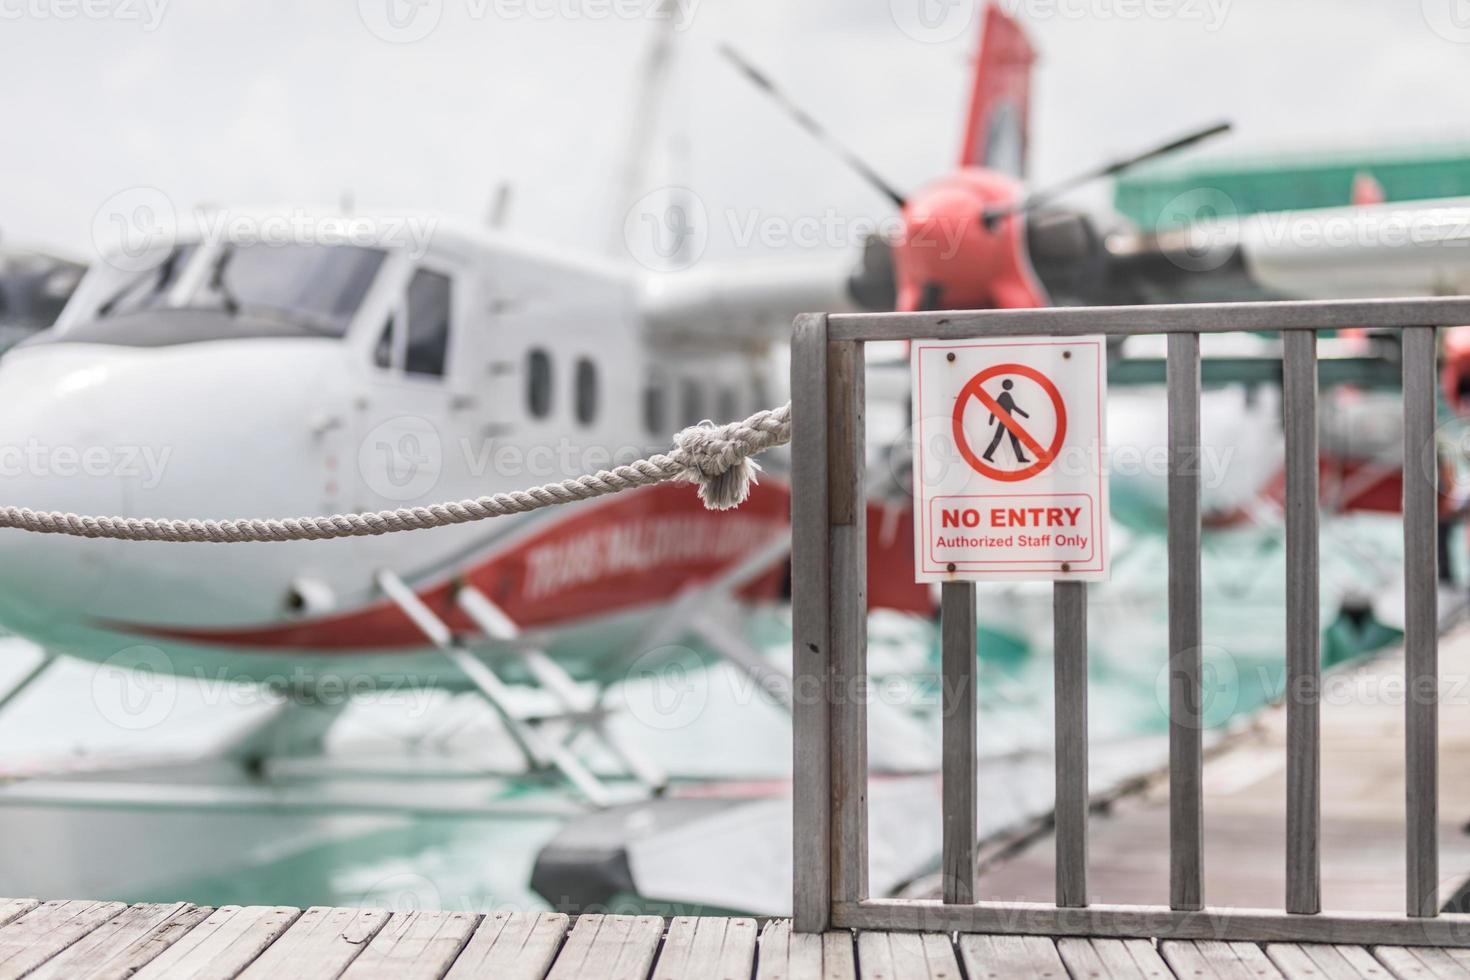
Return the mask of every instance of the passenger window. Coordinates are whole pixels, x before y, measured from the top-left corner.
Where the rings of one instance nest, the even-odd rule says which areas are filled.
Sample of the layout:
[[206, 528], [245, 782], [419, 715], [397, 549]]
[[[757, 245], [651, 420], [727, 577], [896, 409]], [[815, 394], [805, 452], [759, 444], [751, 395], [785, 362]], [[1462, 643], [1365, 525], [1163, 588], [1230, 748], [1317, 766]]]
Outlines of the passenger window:
[[575, 414], [578, 422], [584, 425], [590, 425], [596, 417], [598, 394], [598, 381], [595, 365], [588, 359], [578, 359], [576, 367], [575, 382]]
[[439, 376], [444, 375], [449, 337], [452, 294], [449, 277], [420, 269], [410, 283], [407, 296], [407, 309], [408, 331], [404, 370], [409, 373]]
[[645, 430], [651, 435], [665, 435], [666, 419], [666, 394], [664, 386], [658, 379], [649, 379], [645, 386], [643, 397], [643, 418]]
[[377, 367], [386, 369], [392, 367], [395, 326], [395, 318], [390, 316], [377, 342], [374, 352], [374, 363]]
[[720, 424], [724, 424], [735, 420], [738, 412], [738, 399], [734, 390], [729, 388], [722, 388], [719, 393], [719, 398], [716, 422]]
[[766, 381], [762, 377], [757, 377], [753, 380], [752, 393], [752, 399], [755, 411], [764, 410], [771, 406], [771, 398]]
[[681, 415], [685, 426], [693, 426], [704, 420], [705, 412], [703, 396], [703, 389], [698, 382], [692, 379], [685, 379], [682, 386], [682, 396]]
[[552, 404], [552, 367], [549, 355], [542, 349], [534, 349], [529, 352], [527, 360], [527, 403], [530, 414], [536, 418], [544, 418], [550, 412]]

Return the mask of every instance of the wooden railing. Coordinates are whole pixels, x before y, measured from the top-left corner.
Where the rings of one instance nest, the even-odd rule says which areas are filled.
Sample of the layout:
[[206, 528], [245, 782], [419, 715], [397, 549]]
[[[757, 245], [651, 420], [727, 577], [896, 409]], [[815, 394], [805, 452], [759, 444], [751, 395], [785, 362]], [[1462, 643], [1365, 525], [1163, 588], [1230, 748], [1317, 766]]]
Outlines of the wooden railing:
[[[1435, 455], [1436, 326], [1470, 323], [1470, 299], [1429, 299], [898, 314], [808, 315], [797, 319], [793, 343], [794, 627], [795, 711], [795, 924], [803, 932], [843, 927], [1085, 935], [1413, 944], [1470, 945], [1470, 917], [1439, 913], [1437, 773], [1437, 469]], [[866, 630], [864, 492], [864, 345], [869, 341], [1167, 334], [1170, 882], [1167, 906], [1095, 906], [1087, 900], [1087, 591], [1083, 583], [1054, 584], [1056, 763], [1056, 903], [1026, 904], [976, 900], [977, 811], [985, 796], [977, 782], [977, 672], [974, 585], [957, 582], [942, 585], [943, 901], [874, 900], [867, 886]], [[1401, 332], [1404, 434], [1405, 656], [1406, 690], [1406, 915], [1324, 914], [1320, 896], [1320, 661], [1316, 331], [1346, 327], [1378, 328]], [[1237, 331], [1279, 332], [1283, 337], [1283, 402], [1286, 444], [1286, 666], [1287, 718], [1286, 887], [1282, 910], [1211, 909], [1204, 893], [1200, 466], [1200, 334]]]

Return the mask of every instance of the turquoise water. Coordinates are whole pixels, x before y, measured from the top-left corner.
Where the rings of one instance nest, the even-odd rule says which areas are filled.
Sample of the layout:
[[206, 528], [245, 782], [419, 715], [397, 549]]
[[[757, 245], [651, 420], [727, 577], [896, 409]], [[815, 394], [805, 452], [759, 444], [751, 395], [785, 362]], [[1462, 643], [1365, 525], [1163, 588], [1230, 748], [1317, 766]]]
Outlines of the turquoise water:
[[[1250, 526], [1208, 533], [1202, 555], [1205, 716], [1208, 727], [1221, 727], [1281, 696], [1285, 670], [1285, 555], [1279, 528]], [[1165, 541], [1157, 535], [1125, 535], [1120, 531], [1112, 580], [1089, 588], [1089, 674], [1092, 739], [1119, 739], [1167, 730], [1167, 574]], [[1321, 603], [1324, 630], [1324, 662], [1328, 665], [1396, 641], [1401, 589], [1402, 524], [1396, 516], [1356, 515], [1325, 521], [1322, 534]], [[1029, 738], [1045, 739], [1045, 733], [1025, 719], [1049, 718], [1051, 606], [1049, 588], [1030, 585], [1011, 589], [981, 588], [979, 600], [982, 672], [994, 680], [981, 688], [1016, 693], [1025, 707], [1007, 722], [1025, 727]], [[1367, 609], [1371, 615], [1358, 626], [1345, 614]]]
[[[0, 832], [32, 844], [0, 854], [0, 893], [203, 903], [325, 904], [487, 910], [542, 906], [527, 884], [535, 854], [561, 828], [569, 799], [562, 789], [515, 780], [461, 778], [383, 783], [364, 787], [390, 802], [456, 798], [506, 810], [501, 816], [367, 812], [323, 802], [316, 812], [233, 807], [121, 808], [0, 807]], [[691, 780], [746, 780], [752, 793], [780, 792], [790, 772], [790, 718], [762, 689], [728, 667], [693, 669], [700, 652], [692, 649], [687, 668], [633, 681], [618, 693], [616, 729], [669, 771]], [[1167, 615], [1164, 541], [1117, 529], [1114, 578], [1089, 590], [1090, 738], [1100, 761], [1115, 747], [1113, 766], [1153, 767], [1158, 758], [1135, 748], [1164, 733]], [[119, 731], [109, 691], [87, 665], [67, 661], [0, 717], [0, 767], [12, 772], [131, 755], [200, 753], [257, 709], [249, 704], [215, 703], [184, 683], [167, 718], [143, 731]], [[1211, 532], [1204, 551], [1206, 710], [1208, 724], [1226, 726], [1279, 695], [1284, 671], [1284, 560], [1278, 526]], [[1034, 758], [1014, 793], [1049, 783], [1052, 730], [1051, 589], [1043, 583], [979, 589], [982, 755]], [[938, 640], [935, 622], [876, 612], [870, 630], [872, 765], [876, 771], [925, 771], [938, 766]], [[495, 718], [474, 697], [434, 694], [416, 714], [364, 703], [351, 708], [330, 741], [333, 759], [432, 767], [459, 759], [502, 770], [517, 762]], [[1400, 592], [1401, 525], [1397, 518], [1366, 515], [1331, 520], [1323, 527], [1322, 598], [1329, 660], [1395, 639], [1393, 615]], [[752, 612], [740, 627], [778, 664], [789, 658], [789, 609]], [[24, 670], [29, 654], [9, 647], [0, 683]], [[1343, 608], [1378, 610], [1360, 630], [1338, 615]], [[123, 865], [120, 855], [137, 851], [137, 865]], [[550, 809], [516, 812], [530, 802]]]

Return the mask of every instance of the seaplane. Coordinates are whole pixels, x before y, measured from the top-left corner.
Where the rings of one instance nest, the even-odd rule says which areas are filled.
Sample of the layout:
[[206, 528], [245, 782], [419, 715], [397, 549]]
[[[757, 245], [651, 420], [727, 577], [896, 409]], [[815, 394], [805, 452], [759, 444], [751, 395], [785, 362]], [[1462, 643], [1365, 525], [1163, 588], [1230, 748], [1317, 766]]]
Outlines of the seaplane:
[[[1453, 233], [1384, 250], [1273, 242], [1267, 225], [1247, 220], [1188, 233], [1101, 232], [1089, 216], [1054, 203], [1068, 189], [1221, 134], [1219, 124], [1037, 192], [1024, 185], [1033, 50], [1016, 20], [988, 6], [958, 166], [909, 196], [899, 192], [800, 112], [796, 118], [833, 147], [899, 212], [901, 231], [850, 254], [713, 264], [657, 275], [629, 263], [550, 250], [501, 233], [416, 212], [362, 214], [269, 207], [202, 211], [163, 233], [131, 238], [91, 267], [53, 325], [0, 357], [0, 446], [17, 464], [4, 480], [7, 504], [83, 514], [198, 519], [322, 515], [428, 504], [513, 490], [583, 474], [664, 449], [677, 428], [740, 418], [785, 400], [777, 369], [792, 317], [809, 310], [1000, 308], [1063, 304], [1421, 293], [1470, 288], [1470, 256]], [[777, 456], [743, 507], [708, 512], [688, 486], [668, 485], [482, 524], [341, 540], [242, 545], [144, 543], [0, 532], [0, 623], [47, 654], [0, 702], [3, 710], [62, 656], [108, 667], [260, 685], [280, 694], [279, 707], [226, 748], [250, 772], [318, 752], [343, 703], [321, 691], [383, 689], [412, 680], [483, 697], [531, 771], [559, 778], [596, 809], [621, 799], [574, 748], [577, 735], [617, 761], [616, 779], [656, 796], [670, 777], [608, 726], [604, 695], [652, 655], [686, 656], [684, 640], [760, 682], [779, 686], [780, 670], [741, 637], [742, 609], [781, 600], [787, 586], [789, 492]], [[935, 597], [912, 577], [911, 516], [903, 493], [876, 487], [868, 508], [869, 607], [929, 616]], [[680, 247], [672, 210], [642, 227], [660, 249]], [[765, 74], [731, 51], [738, 68], [789, 109], [792, 104]], [[1354, 220], [1402, 221], [1402, 205], [1355, 207]], [[512, 689], [542, 693], [556, 708], [526, 713]], [[1470, 215], [1470, 202], [1433, 202], [1409, 210]]]

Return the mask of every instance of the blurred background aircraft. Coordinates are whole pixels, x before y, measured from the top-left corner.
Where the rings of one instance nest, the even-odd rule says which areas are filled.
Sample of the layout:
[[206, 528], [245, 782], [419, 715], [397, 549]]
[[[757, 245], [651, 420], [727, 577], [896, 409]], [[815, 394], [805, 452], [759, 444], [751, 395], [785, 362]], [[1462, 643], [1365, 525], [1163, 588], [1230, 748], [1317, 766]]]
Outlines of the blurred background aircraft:
[[[959, 157], [980, 5], [897, 1], [867, 9], [664, 2], [616, 5], [367, 0], [335, 11], [122, 0], [78, 13], [34, 2], [7, 19], [0, 76], [22, 98], [6, 125], [28, 135], [9, 150], [0, 219], [8, 240], [46, 243], [88, 255], [148, 252], [198, 214], [248, 219], [233, 203], [340, 201], [343, 211], [372, 216], [406, 204], [694, 282], [720, 262], [768, 257], [859, 254], [874, 233], [897, 228], [893, 197], [846, 169], [715, 54], [721, 43], [746, 51], [892, 187], [919, 188]], [[383, 798], [327, 792], [308, 774], [287, 793], [273, 785], [273, 819], [251, 818], [242, 783], [194, 797], [167, 782], [136, 784], [106, 812], [107, 838], [82, 832], [86, 784], [19, 782], [4, 795], [12, 828], [41, 843], [4, 871], [23, 890], [188, 894], [202, 901], [320, 901], [394, 895], [396, 867], [440, 869], [425, 881], [444, 905], [530, 900], [524, 860], [488, 872], [489, 856], [543, 850], [540, 896], [651, 899], [779, 911], [769, 878], [711, 866], [679, 888], [631, 857], [654, 840], [774, 826], [785, 759], [781, 726], [729, 681], [703, 677], [701, 709], [677, 726], [684, 738], [657, 738], [659, 680], [626, 694], [630, 720], [669, 769], [707, 769], [712, 788], [663, 805], [568, 826], [562, 798], [513, 780], [491, 794], [439, 784], [384, 814]], [[1296, 166], [1279, 157], [1231, 165], [1225, 150], [1334, 147], [1348, 176], [1276, 197], [1265, 210], [1467, 195], [1465, 155], [1415, 138], [1451, 115], [1469, 68], [1458, 22], [1433, 2], [1391, 10], [1370, 3], [1310, 7], [1200, 0], [1153, 7], [1097, 2], [1011, 4], [1039, 47], [1029, 160], [1032, 186], [1043, 188], [1216, 117], [1237, 124], [1208, 178], [1166, 169], [1134, 171], [1117, 190], [1091, 183], [1064, 199], [1105, 217], [1115, 202], [1145, 238], [1188, 219], [1246, 213], [1263, 182]], [[133, 680], [83, 668], [50, 678], [1, 721], [13, 734], [9, 772], [55, 771], [59, 749], [116, 748], [118, 729], [143, 729], [128, 751], [168, 753], [266, 704], [221, 704], [221, 693], [148, 680], [140, 716]], [[1100, 780], [1148, 765], [1159, 716], [1153, 693], [1159, 597], [1156, 541], [1140, 536], [1094, 626], [1121, 641], [1096, 651], [1108, 709], [1101, 712]], [[1270, 697], [1272, 682], [1245, 669], [1279, 661], [1268, 582], [1280, 560], [1269, 507], [1259, 507], [1270, 470], [1247, 472], [1238, 515], [1217, 509], [1245, 532], [1214, 541], [1215, 618], [1250, 622], [1218, 660], [1238, 672], [1222, 722]], [[987, 762], [1009, 773], [1006, 822], [1045, 808], [1029, 760], [1046, 751], [1046, 691], [1031, 642], [1045, 597], [1022, 590], [991, 598], [986, 710], [1008, 734]], [[1388, 523], [1338, 523], [1341, 579], [1325, 583], [1342, 613], [1372, 622], [1372, 605], [1395, 577]], [[494, 721], [432, 691], [432, 724], [407, 727], [404, 778], [429, 779], [445, 748], [479, 744]], [[879, 624], [876, 669], [921, 680], [933, 646], [920, 621]], [[874, 833], [909, 833], [917, 851], [931, 779], [876, 788]], [[1233, 384], [1210, 414], [1250, 431], [1274, 416], [1269, 385]], [[83, 859], [89, 843], [117, 836], [166, 842], [122, 860]], [[386, 704], [358, 712], [357, 747], [384, 739]], [[81, 689], [92, 697], [56, 736], [56, 700]], [[877, 870], [885, 888], [920, 869], [897, 857]], [[1395, 168], [1405, 157], [1439, 166], [1416, 184]], [[786, 639], [779, 613], [765, 627], [776, 659]], [[450, 829], [426, 836], [416, 819], [431, 811]], [[1231, 179], [1233, 190], [1200, 202], [1197, 191]], [[638, 880], [603, 874], [621, 860]], [[200, 841], [201, 811], [219, 837]], [[191, 848], [217, 860], [202, 874]], [[289, 827], [295, 844], [268, 854]]]

